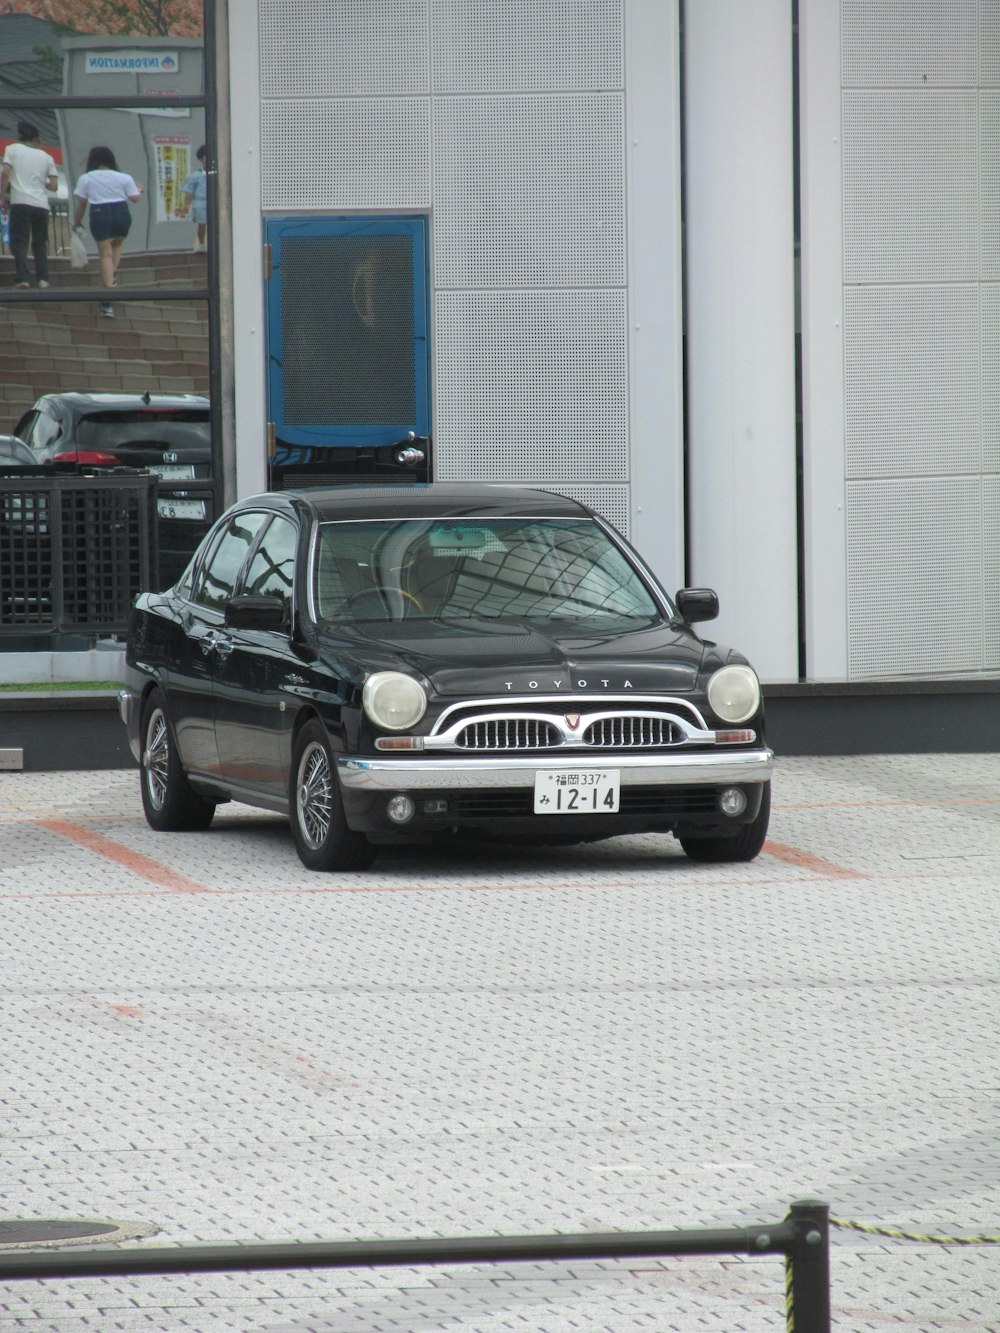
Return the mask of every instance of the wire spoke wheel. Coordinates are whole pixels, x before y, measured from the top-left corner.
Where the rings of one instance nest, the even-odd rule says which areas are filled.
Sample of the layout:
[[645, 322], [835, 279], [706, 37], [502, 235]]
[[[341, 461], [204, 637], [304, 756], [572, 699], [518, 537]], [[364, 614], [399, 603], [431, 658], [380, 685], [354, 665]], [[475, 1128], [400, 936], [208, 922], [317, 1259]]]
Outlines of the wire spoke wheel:
[[185, 831], [207, 829], [212, 820], [215, 809], [215, 802], [201, 795], [191, 786], [178, 754], [168, 716], [165, 695], [158, 689], [153, 689], [144, 706], [140, 735], [143, 742], [140, 772], [140, 789], [144, 812], [148, 823], [159, 831]]
[[162, 809], [166, 799], [168, 783], [169, 741], [165, 714], [158, 708], [151, 713], [147, 727], [145, 748], [142, 757], [142, 761], [146, 785], [151, 804], [157, 809]]
[[305, 749], [299, 764], [296, 799], [300, 826], [304, 842], [313, 850], [319, 850], [329, 836], [332, 816], [332, 774], [329, 759], [324, 746], [312, 741]]

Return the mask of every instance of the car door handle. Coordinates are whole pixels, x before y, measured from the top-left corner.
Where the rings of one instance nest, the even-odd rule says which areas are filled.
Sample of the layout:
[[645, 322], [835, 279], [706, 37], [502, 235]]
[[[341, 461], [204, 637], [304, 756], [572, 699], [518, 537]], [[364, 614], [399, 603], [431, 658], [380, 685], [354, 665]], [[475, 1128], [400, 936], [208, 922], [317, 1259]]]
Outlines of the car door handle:
[[232, 651], [234, 646], [232, 640], [215, 629], [211, 629], [201, 638], [200, 645], [203, 655], [208, 656], [211, 652], [216, 651], [222, 656], [228, 656]]

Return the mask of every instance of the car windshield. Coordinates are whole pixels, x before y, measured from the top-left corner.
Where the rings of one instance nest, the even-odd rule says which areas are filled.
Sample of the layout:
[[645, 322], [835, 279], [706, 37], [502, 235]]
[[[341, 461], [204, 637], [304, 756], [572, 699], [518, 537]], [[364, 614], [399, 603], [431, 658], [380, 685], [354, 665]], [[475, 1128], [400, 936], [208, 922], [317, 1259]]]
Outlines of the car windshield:
[[511, 620], [539, 623], [598, 622], [602, 630], [637, 627], [661, 615], [651, 593], [620, 549], [598, 525], [588, 519], [514, 519], [492, 518], [327, 523], [322, 525], [316, 549], [314, 588], [318, 619], [335, 623], [377, 620], [429, 619], [442, 621]]
[[148, 409], [123, 412], [96, 412], [81, 418], [76, 425], [76, 447], [82, 450], [106, 450], [133, 445], [148, 445], [168, 449], [200, 449], [208, 452], [210, 448], [210, 428], [207, 410], [165, 410]]

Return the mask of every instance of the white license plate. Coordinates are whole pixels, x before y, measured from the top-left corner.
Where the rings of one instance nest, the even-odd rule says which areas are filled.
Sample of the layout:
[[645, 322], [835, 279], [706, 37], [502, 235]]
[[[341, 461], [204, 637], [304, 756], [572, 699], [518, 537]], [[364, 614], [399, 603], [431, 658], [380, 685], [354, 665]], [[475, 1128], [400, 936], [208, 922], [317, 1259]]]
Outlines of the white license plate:
[[194, 479], [194, 464], [183, 465], [177, 464], [151, 464], [148, 469], [163, 478]]
[[201, 500], [176, 500], [168, 498], [158, 498], [157, 503], [157, 513], [163, 518], [204, 520], [206, 516], [206, 502]]
[[566, 772], [538, 772], [535, 777], [534, 798], [534, 814], [572, 814], [589, 815], [618, 812], [620, 796], [620, 770], [578, 770]]

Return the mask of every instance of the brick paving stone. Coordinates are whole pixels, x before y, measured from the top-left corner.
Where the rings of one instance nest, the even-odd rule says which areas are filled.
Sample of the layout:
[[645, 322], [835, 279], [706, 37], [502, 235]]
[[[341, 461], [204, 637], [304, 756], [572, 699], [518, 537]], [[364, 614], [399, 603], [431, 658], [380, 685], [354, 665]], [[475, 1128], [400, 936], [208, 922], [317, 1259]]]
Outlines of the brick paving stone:
[[[135, 771], [0, 774], [0, 1001], [4, 1035], [4, 1217], [104, 1217], [156, 1227], [153, 1243], [741, 1226], [780, 1219], [793, 1197], [823, 1196], [839, 1216], [924, 1234], [998, 1232], [1000, 1157], [995, 1131], [1000, 772], [992, 755], [779, 759], [770, 845], [749, 867], [688, 863], [672, 840], [647, 835], [571, 849], [391, 848], [364, 875], [319, 877], [300, 867], [281, 819], [228, 805], [205, 834], [157, 835], [141, 820]], [[197, 1333], [413, 1330], [719, 1330], [751, 1333], [784, 1327], [781, 1260], [731, 1258], [189, 1276], [0, 1284], [0, 1329], [193, 1329]], [[834, 1232], [833, 1297], [838, 1333], [887, 1328], [997, 1333], [1000, 1279], [998, 1247], [943, 1247]]]

